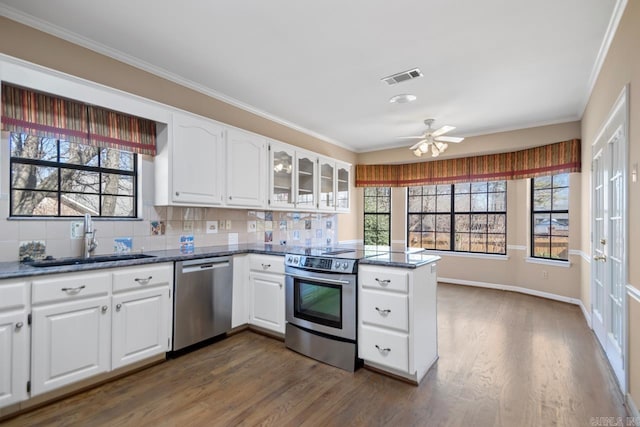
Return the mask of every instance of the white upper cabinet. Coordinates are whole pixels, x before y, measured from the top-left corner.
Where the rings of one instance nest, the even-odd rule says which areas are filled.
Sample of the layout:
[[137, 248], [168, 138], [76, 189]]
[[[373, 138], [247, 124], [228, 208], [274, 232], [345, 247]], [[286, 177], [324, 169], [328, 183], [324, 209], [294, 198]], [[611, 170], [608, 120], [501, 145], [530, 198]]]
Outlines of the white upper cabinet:
[[224, 138], [223, 127], [211, 121], [191, 115], [176, 113], [166, 141], [159, 138], [158, 154], [154, 161], [156, 178], [156, 205], [183, 205], [216, 206], [223, 204], [222, 189], [222, 181], [224, 177], [220, 170], [223, 163]]
[[289, 146], [271, 141], [269, 155], [270, 192], [269, 197], [269, 206], [275, 208], [289, 208], [293, 209], [296, 205], [294, 200], [295, 190], [294, 185], [295, 179], [295, 152], [293, 148]]
[[319, 179], [318, 186], [319, 202], [318, 206], [320, 210], [327, 211], [334, 211], [336, 206], [335, 189], [336, 191], [335, 185], [336, 179], [335, 175], [336, 169], [335, 164], [335, 160], [320, 157], [318, 163], [319, 167], [319, 171], [318, 175]]
[[227, 132], [226, 167], [226, 205], [241, 207], [264, 207], [266, 203], [266, 191], [267, 177], [265, 169], [267, 163], [266, 156], [266, 139], [258, 135], [241, 131], [230, 127]]
[[317, 209], [317, 156], [310, 152], [300, 151], [296, 151], [296, 198], [295, 205], [297, 209], [310, 210]]
[[350, 173], [351, 167], [348, 163], [336, 162], [336, 210], [339, 212], [349, 212], [350, 208]]

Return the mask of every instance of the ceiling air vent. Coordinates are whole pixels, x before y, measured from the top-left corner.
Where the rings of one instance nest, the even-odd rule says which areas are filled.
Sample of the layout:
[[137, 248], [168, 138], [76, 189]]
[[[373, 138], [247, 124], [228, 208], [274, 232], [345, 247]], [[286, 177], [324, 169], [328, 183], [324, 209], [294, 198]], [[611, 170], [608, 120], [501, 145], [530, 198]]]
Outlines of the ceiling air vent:
[[391, 75], [383, 78], [381, 80], [389, 85], [393, 85], [399, 83], [416, 78], [423, 76], [422, 72], [417, 68], [413, 69]]

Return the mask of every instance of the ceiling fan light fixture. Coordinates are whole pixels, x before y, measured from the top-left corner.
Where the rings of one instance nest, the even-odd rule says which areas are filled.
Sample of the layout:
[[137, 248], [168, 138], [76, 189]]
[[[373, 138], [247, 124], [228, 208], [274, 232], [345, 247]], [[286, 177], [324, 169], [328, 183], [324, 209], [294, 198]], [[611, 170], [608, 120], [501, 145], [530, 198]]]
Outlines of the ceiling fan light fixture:
[[420, 157], [421, 157], [423, 153], [421, 153], [423, 152], [419, 150], [421, 149], [416, 148], [413, 152], [415, 156]]
[[402, 104], [412, 102], [416, 100], [417, 98], [415, 95], [411, 94], [399, 94], [394, 96], [389, 99], [389, 102], [393, 104], [393, 103]]
[[418, 146], [418, 150], [422, 153], [427, 153], [429, 150], [429, 145], [427, 142], [423, 142]]
[[438, 157], [440, 154], [440, 152], [435, 145], [432, 145], [432, 157]]

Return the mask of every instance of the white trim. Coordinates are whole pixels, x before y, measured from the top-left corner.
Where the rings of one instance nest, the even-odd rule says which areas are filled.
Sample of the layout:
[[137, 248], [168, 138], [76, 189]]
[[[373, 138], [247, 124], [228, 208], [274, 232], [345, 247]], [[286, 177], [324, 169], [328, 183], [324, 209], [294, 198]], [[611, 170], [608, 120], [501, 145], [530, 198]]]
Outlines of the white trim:
[[531, 257], [526, 257], [525, 262], [529, 263], [546, 265], [551, 266], [566, 268], [572, 267], [572, 263], [569, 261], [564, 261], [548, 259], [539, 258]]
[[169, 81], [216, 99], [238, 108], [313, 137], [348, 150], [354, 151], [353, 147], [341, 142], [286, 120], [207, 87], [127, 54], [94, 41], [25, 13], [0, 3], [0, 15], [72, 43], [91, 50], [162, 78]]
[[451, 257], [473, 258], [491, 260], [508, 261], [511, 257], [507, 255], [488, 254], [480, 253], [459, 252], [455, 251], [445, 251], [433, 250], [425, 249], [425, 253], [432, 255], [437, 255], [442, 257], [453, 256]]
[[[635, 417], [636, 419], [640, 419], [640, 413], [637, 406], [633, 400], [632, 396], [628, 393], [626, 395], [626, 402], [632, 417]], [[633, 424], [628, 424], [631, 425]]]
[[592, 329], [592, 323], [591, 325], [592, 320], [591, 319], [591, 315], [587, 309], [584, 305], [582, 301], [583, 300], [578, 300], [579, 302], [578, 306], [579, 305], [582, 311], [584, 317], [586, 321], [589, 328]]
[[568, 303], [576, 305], [580, 305], [581, 301], [575, 298], [560, 295], [516, 286], [499, 284], [484, 282], [463, 280], [443, 277], [438, 277], [438, 281], [441, 282], [449, 283], [467, 286], [478, 287], [501, 290], [515, 292], [544, 298]]
[[588, 83], [588, 87], [581, 104], [582, 116], [584, 116], [585, 110], [594, 88], [607, 55], [626, 7], [629, 0], [616, 0], [612, 14], [603, 40], [599, 50], [590, 75]]
[[405, 240], [391, 240], [391, 244], [394, 245], [405, 245]]
[[640, 303], [640, 290], [637, 288], [629, 284], [628, 283], [626, 287], [627, 293], [628, 295], [633, 298], [638, 302]]
[[507, 245], [507, 250], [515, 250], [526, 251], [527, 249], [527, 247], [523, 245]]
[[580, 256], [585, 262], [590, 263], [591, 261], [591, 259], [589, 255], [583, 251], [581, 250], [570, 250], [569, 253], [571, 255]]

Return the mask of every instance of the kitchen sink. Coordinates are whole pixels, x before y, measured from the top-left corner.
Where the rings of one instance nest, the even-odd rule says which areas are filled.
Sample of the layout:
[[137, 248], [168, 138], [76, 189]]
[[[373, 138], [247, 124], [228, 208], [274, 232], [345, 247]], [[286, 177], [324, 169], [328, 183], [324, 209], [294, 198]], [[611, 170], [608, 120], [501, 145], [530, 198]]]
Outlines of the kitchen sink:
[[73, 265], [89, 264], [111, 262], [127, 260], [132, 260], [144, 258], [150, 258], [154, 257], [153, 255], [139, 254], [120, 254], [116, 255], [105, 255], [95, 256], [88, 258], [70, 258], [48, 259], [26, 262], [24, 263], [34, 267], [53, 267]]

